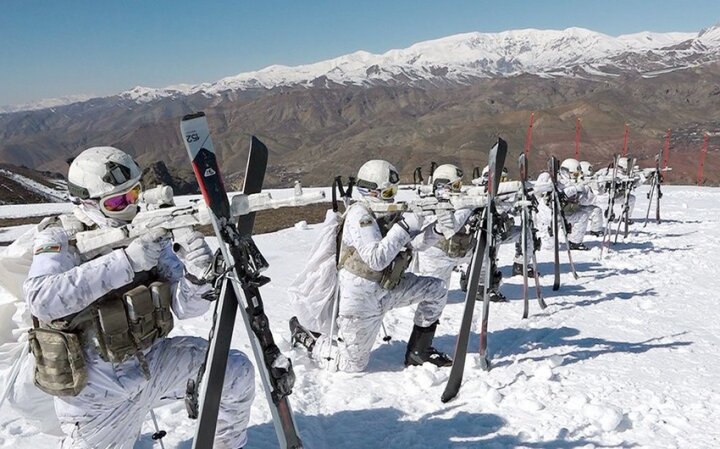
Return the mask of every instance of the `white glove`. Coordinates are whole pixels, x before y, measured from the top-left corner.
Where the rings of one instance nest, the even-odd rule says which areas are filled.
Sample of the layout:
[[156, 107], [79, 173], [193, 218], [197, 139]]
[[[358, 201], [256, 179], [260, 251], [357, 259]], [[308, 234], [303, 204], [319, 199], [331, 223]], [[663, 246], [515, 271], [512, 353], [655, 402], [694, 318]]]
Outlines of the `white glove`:
[[578, 193], [578, 187], [576, 186], [568, 186], [563, 189], [563, 193], [569, 198], [575, 197]]
[[127, 257], [134, 272], [138, 272], [147, 271], [153, 268], [157, 265], [163, 246], [162, 238], [166, 235], [166, 231], [162, 229], [152, 229], [147, 233], [134, 240], [124, 250]]
[[451, 238], [455, 233], [455, 227], [456, 223], [453, 215], [450, 211], [441, 209], [437, 211], [436, 215], [437, 219], [435, 229], [438, 233], [442, 234], [447, 238]]
[[197, 231], [189, 231], [191, 232], [175, 233], [175, 240], [173, 248], [185, 267], [187, 272], [199, 280], [203, 278], [208, 268], [212, 264], [213, 255], [201, 232]]
[[405, 213], [402, 218], [397, 224], [403, 228], [410, 236], [412, 238], [418, 235], [422, 230], [424, 222], [424, 217], [420, 215], [413, 213]]

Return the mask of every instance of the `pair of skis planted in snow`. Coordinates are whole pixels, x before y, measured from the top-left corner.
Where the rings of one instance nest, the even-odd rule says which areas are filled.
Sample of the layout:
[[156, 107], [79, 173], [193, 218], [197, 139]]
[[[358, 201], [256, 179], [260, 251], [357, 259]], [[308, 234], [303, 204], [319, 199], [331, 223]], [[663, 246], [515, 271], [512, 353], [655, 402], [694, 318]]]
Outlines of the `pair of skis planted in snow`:
[[[254, 221], [254, 214], [240, 217], [238, 223], [233, 223], [229, 202], [210, 135], [207, 120], [203, 112], [184, 116], [181, 123], [181, 132], [199, 185], [209, 211], [222, 256], [228, 273], [223, 283], [211, 340], [206, 360], [209, 365], [202, 381], [206, 384], [204, 398], [196, 404], [199, 409], [197, 427], [192, 449], [213, 447], [219, 407], [236, 313], [239, 307], [270, 408], [281, 449], [301, 449], [302, 445], [288, 398], [294, 384], [294, 374], [290, 360], [283, 356], [273, 339], [259, 290], [269, 279], [259, 273], [268, 267], [266, 261], [251, 238]], [[257, 193], [261, 191], [267, 163], [267, 149], [260, 141], [253, 137], [243, 190], [245, 194]], [[188, 393], [197, 397], [199, 385], [191, 380], [189, 384]]]
[[656, 156], [655, 160], [656, 162], [656, 166], [651, 183], [650, 190], [647, 195], [648, 201], [648, 206], [643, 227], [646, 227], [649, 219], [653, 196], [656, 198], [656, 222], [661, 223], [660, 214], [660, 200], [662, 196], [661, 188], [662, 178], [660, 167], [660, 161], [662, 152], [662, 148]]
[[480, 347], [481, 364], [484, 370], [489, 370], [489, 361], [487, 357], [487, 330], [489, 311], [489, 298], [487, 290], [491, 284], [492, 274], [490, 259], [494, 245], [493, 217], [496, 212], [495, 203], [495, 197], [500, 181], [507, 153], [507, 143], [499, 138], [497, 143], [490, 151], [488, 164], [489, 168], [489, 177], [487, 185], [488, 201], [483, 213], [481, 221], [475, 233], [475, 246], [470, 265], [468, 277], [464, 311], [457, 339], [453, 363], [446, 387], [441, 397], [442, 402], [446, 402], [457, 396], [463, 378], [465, 361], [467, 353], [479, 283], [482, 266], [488, 267], [483, 285], [483, 311], [481, 324]]
[[546, 305], [543, 299], [539, 279], [539, 272], [536, 257], [534, 235], [534, 226], [532, 214], [535, 209], [534, 201], [537, 201], [528, 192], [527, 188], [528, 172], [528, 164], [526, 155], [523, 152], [519, 157], [518, 161], [522, 185], [520, 202], [521, 212], [521, 238], [523, 265], [523, 318], [527, 318], [529, 313], [528, 276], [528, 272], [529, 260], [527, 251], [528, 239], [532, 242], [531, 254], [536, 293], [536, 298], [541, 309], [545, 309]]
[[552, 223], [554, 255], [554, 276], [553, 291], [559, 290], [560, 284], [559, 238], [558, 230], [559, 224], [561, 224], [565, 238], [570, 268], [574, 278], [579, 279], [572, 259], [569, 239], [566, 219], [560, 199], [557, 177], [560, 165], [558, 159], [553, 155], [548, 162], [548, 171], [550, 175], [552, 184], [551, 199]]

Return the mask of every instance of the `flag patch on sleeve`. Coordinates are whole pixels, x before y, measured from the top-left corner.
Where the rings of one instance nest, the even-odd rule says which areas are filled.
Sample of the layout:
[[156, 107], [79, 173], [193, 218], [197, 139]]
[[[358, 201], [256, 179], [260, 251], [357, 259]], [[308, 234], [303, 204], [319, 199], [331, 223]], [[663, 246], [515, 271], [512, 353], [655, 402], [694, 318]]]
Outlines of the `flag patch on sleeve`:
[[35, 248], [34, 254], [36, 255], [44, 253], [59, 253], [61, 250], [61, 245], [57, 244], [46, 244]]

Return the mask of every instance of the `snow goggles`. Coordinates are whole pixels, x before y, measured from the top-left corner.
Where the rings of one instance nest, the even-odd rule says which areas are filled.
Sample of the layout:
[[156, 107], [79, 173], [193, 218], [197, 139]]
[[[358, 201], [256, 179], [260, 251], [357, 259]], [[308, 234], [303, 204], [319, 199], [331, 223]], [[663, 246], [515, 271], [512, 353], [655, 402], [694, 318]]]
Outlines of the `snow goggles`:
[[443, 187], [449, 189], [453, 191], [460, 191], [462, 186], [462, 180], [458, 179], [452, 182], [448, 179], [437, 179], [434, 184], [435, 184], [436, 188]]
[[125, 192], [109, 196], [101, 200], [101, 203], [104, 209], [111, 212], [117, 212], [126, 209], [129, 205], [133, 205], [138, 202], [142, 189], [141, 184], [139, 182], [129, 190]]

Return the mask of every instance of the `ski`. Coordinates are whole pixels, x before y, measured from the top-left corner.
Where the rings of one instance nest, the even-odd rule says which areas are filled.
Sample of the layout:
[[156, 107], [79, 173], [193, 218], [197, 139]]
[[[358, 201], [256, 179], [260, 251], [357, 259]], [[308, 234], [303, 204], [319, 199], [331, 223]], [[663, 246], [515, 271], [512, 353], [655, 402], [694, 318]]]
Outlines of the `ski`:
[[613, 244], [617, 243], [618, 237], [620, 233], [620, 229], [624, 226], [624, 238], [627, 237], [629, 229], [629, 200], [633, 184], [633, 179], [635, 159], [628, 162], [630, 165], [628, 169], [627, 180], [624, 181], [623, 201], [621, 210], [621, 214], [616, 231]]
[[569, 232], [567, 228], [567, 221], [563, 209], [557, 184], [557, 176], [560, 164], [556, 156], [552, 156], [549, 162], [549, 168], [553, 186], [552, 199], [554, 206], [554, 219], [553, 228], [555, 233], [554, 235], [556, 264], [555, 273], [556, 276], [553, 290], [558, 290], [560, 285], [559, 272], [559, 235], [557, 235], [559, 225], [558, 221], [562, 224], [562, 228], [564, 235], [570, 269], [574, 279], [579, 279], [573, 262], [569, 239]]
[[[649, 192], [647, 193], [648, 205], [646, 212], [645, 221], [643, 225], [643, 229], [647, 226], [649, 219], [653, 198], [656, 188], [659, 189], [659, 185], [658, 184], [660, 175], [659, 168], [659, 162], [661, 154], [659, 152], [655, 159], [656, 163], [656, 168], [652, 175], [652, 178]], [[657, 207], [659, 210], [659, 205]], [[659, 216], [659, 211], [657, 213]], [[659, 202], [659, 198], [657, 201]]]
[[[453, 362], [446, 386], [441, 397], [441, 402], [447, 402], [456, 397], [462, 382], [473, 318], [480, 276], [483, 264], [490, 262], [484, 260], [488, 255], [487, 234], [483, 228], [483, 223], [487, 221], [487, 217], [491, 207], [486, 207], [481, 218], [477, 224], [474, 239], [476, 243], [466, 277], [466, 288], [465, 305], [461, 324], [456, 343]], [[501, 153], [503, 164], [507, 150], [507, 144], [500, 138], [497, 143], [489, 152], [489, 162], [491, 167], [496, 167], [497, 154]], [[501, 176], [494, 176], [494, 180], [499, 180]]]
[[487, 332], [489, 316], [489, 299], [488, 290], [492, 285], [492, 280], [494, 275], [492, 258], [494, 258], [496, 253], [496, 246], [494, 217], [497, 212], [495, 204], [495, 198], [501, 179], [507, 153], [507, 143], [499, 138], [494, 156], [491, 151], [489, 163], [487, 190], [487, 204], [486, 225], [485, 232], [487, 240], [483, 260], [485, 267], [485, 279], [483, 285], [483, 309], [481, 322], [480, 343], [479, 351], [481, 368], [487, 372], [490, 368], [490, 363], [487, 354]]
[[554, 280], [552, 289], [555, 291], [559, 290], [560, 286], [560, 271], [559, 248], [558, 221], [558, 211], [557, 202], [555, 201], [556, 189], [556, 184], [557, 180], [556, 176], [557, 172], [557, 159], [553, 156], [548, 162], [548, 171], [551, 177], [551, 181], [553, 185], [553, 190], [550, 195], [551, 206], [551, 227], [553, 238], [554, 262]]
[[[288, 398], [294, 384], [294, 374], [290, 360], [283, 356], [274, 341], [258, 288], [270, 280], [259, 273], [267, 268], [267, 263], [252, 239], [250, 230], [254, 222], [254, 217], [240, 219], [237, 224], [231, 222], [230, 205], [210, 136], [207, 120], [203, 112], [184, 116], [181, 122], [181, 132], [199, 185], [210, 214], [213, 226], [226, 267], [231, 271], [233, 278], [224, 280], [222, 303], [218, 320], [217, 335], [213, 339], [213, 353], [208, 373], [208, 383], [192, 448], [213, 448], [217, 416], [225, 370], [212, 365], [226, 363], [234, 324], [234, 316], [238, 305], [251, 343], [257, 368], [260, 374], [281, 449], [301, 449], [302, 445]], [[252, 173], [253, 155], [251, 151], [245, 185], [250, 189], [260, 190], [265, 167], [259, 176]], [[260, 150], [257, 159], [267, 161], [267, 148], [264, 152]], [[259, 149], [261, 144], [255, 138], [252, 143]]]
[[[197, 429], [194, 447], [211, 447], [214, 438], [226, 367], [238, 305], [238, 301], [232, 289], [225, 284], [221, 292], [220, 298], [215, 306], [214, 323], [205, 360], [201, 369], [197, 380], [190, 380], [186, 394], [193, 405], [191, 415], [198, 419]], [[253, 136], [245, 174], [243, 193], [250, 194], [261, 192], [267, 164], [268, 151], [264, 144]], [[254, 226], [255, 213], [238, 217], [237, 228], [240, 233], [251, 234]], [[196, 400], [202, 382], [206, 387], [204, 397], [201, 404]]]
[[523, 263], [523, 292], [524, 296], [523, 311], [523, 318], [527, 318], [529, 313], [528, 277], [527, 272], [529, 264], [527, 250], [528, 237], [533, 241], [531, 256], [532, 260], [536, 293], [536, 298], [541, 309], [547, 308], [543, 299], [540, 285], [535, 250], [532, 213], [535, 207], [534, 202], [534, 197], [529, 194], [527, 189], [528, 169], [527, 158], [523, 152], [518, 159], [522, 187], [521, 194], [521, 239]]
[[663, 180], [662, 175], [660, 168], [660, 157], [662, 150], [658, 153], [656, 160], [656, 178], [657, 176], [656, 187], [657, 191], [656, 198], [656, 221], [659, 225], [661, 223], [660, 212], [660, 199], [662, 198], [661, 185]]
[[600, 257], [602, 260], [603, 253], [606, 246], [609, 246], [610, 240], [610, 233], [611, 227], [614, 217], [614, 206], [616, 191], [616, 181], [618, 160], [619, 156], [616, 154], [613, 159], [611, 180], [609, 181], [610, 185], [608, 191], [608, 205], [605, 214], [606, 220], [601, 247]]

